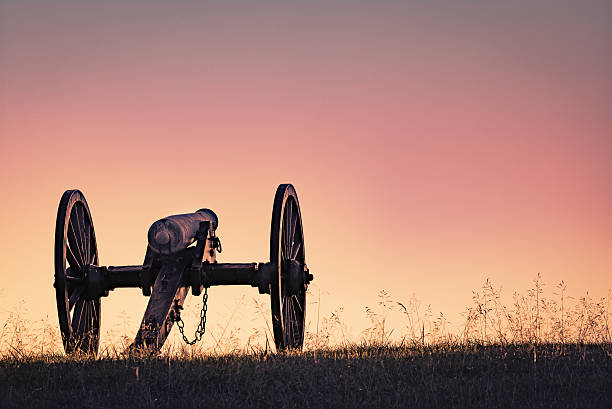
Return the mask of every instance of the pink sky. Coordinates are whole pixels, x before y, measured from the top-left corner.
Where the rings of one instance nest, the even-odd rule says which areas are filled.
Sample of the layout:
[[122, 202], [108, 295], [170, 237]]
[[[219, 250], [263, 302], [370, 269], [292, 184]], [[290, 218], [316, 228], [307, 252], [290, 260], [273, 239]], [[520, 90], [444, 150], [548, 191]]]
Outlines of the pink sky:
[[[608, 2], [514, 2], [502, 5], [489, 2], [465, 6], [376, 3], [243, 4], [226, 2], [220, 7], [177, 2], [107, 2], [101, 3], [4, 1], [0, 7], [0, 223], [3, 232], [0, 241], [2, 315], [24, 298], [33, 317], [55, 314], [52, 280], [52, 237], [57, 204], [64, 189], [80, 188], [88, 198], [98, 238], [102, 265], [134, 264], [143, 261], [148, 225], [165, 215], [210, 207], [219, 214], [224, 262], [266, 261], [272, 198], [278, 183], [293, 182], [301, 201], [308, 261], [329, 310], [343, 305], [350, 325], [361, 326], [365, 305], [374, 302], [378, 290], [387, 289], [397, 301], [415, 294], [435, 310], [457, 315], [470, 301], [471, 293], [488, 276], [508, 292], [525, 290], [540, 271], [550, 287], [564, 279], [572, 292], [605, 295], [612, 286], [612, 160], [612, 8]], [[147, 300], [134, 291], [120, 289], [104, 300], [105, 325], [110, 325], [126, 309], [137, 323]], [[259, 297], [253, 289], [211, 290], [211, 300]]]

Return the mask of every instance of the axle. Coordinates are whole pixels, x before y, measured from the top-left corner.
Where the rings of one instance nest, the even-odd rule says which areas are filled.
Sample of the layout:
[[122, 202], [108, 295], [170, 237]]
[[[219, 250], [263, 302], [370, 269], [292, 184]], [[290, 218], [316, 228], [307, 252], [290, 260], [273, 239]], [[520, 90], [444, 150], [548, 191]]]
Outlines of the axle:
[[258, 274], [259, 270], [258, 268], [259, 264], [255, 263], [218, 263], [212, 264], [208, 263], [201, 266], [203, 271], [202, 276], [203, 286], [206, 287], [221, 285], [250, 285], [254, 287], [258, 286], [259, 279]]
[[[183, 286], [192, 287], [192, 291], [199, 294], [201, 287], [207, 287], [226, 285], [248, 285], [258, 288], [260, 293], [269, 293], [269, 286], [274, 273], [275, 266], [270, 263], [202, 263], [198, 269], [188, 268], [184, 271]], [[143, 288], [148, 284], [142, 281], [147, 279], [149, 268], [141, 265], [127, 266], [95, 266], [91, 265], [86, 268], [85, 280], [88, 296], [92, 298], [108, 295], [109, 291], [119, 288]], [[305, 265], [295, 262], [291, 262], [285, 267], [289, 278], [288, 284], [292, 293], [299, 291], [300, 286], [311, 281], [312, 277]], [[171, 263], [177, 263], [176, 259], [167, 261]]]

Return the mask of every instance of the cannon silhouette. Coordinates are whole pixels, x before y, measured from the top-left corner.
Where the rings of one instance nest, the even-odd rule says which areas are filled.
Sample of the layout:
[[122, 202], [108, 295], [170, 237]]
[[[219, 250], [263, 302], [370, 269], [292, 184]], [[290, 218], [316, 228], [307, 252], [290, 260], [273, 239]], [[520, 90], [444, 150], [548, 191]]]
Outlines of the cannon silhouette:
[[[307, 286], [313, 278], [306, 265], [301, 213], [296, 192], [292, 184], [282, 184], [277, 188], [272, 211], [269, 261], [253, 263], [218, 263], [215, 256], [221, 252], [221, 241], [215, 234], [219, 220], [213, 210], [201, 209], [193, 213], [170, 216], [154, 222], [148, 231], [148, 243], [143, 265], [125, 266], [101, 266], [91, 214], [84, 196], [79, 190], [68, 190], [62, 196], [58, 209], [55, 234], [55, 287], [60, 328], [66, 353], [82, 352], [95, 355], [99, 348], [101, 299], [116, 288], [141, 287], [143, 295], [151, 297], [132, 346], [157, 353], [163, 345], [174, 323], [177, 322], [184, 340], [190, 344], [200, 340], [205, 330], [208, 287], [222, 285], [249, 285], [258, 288], [260, 294], [269, 294], [274, 339], [277, 350], [299, 349], [303, 346]], [[190, 288], [193, 295], [203, 294], [203, 307], [195, 339], [190, 342], [184, 334], [180, 311]]]

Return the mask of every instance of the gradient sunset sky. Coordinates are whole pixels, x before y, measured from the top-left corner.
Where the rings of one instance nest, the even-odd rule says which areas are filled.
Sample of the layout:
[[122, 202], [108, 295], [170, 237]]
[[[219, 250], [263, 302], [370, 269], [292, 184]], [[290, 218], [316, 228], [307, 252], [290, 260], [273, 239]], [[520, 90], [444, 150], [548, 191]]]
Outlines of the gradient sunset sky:
[[[163, 216], [209, 207], [218, 213], [223, 262], [267, 261], [272, 200], [278, 183], [294, 183], [301, 203], [308, 265], [315, 275], [313, 290], [322, 292], [322, 312], [343, 306], [348, 322], [358, 329], [365, 318], [364, 307], [376, 301], [376, 291], [385, 289], [398, 301], [415, 294], [434, 309], [455, 316], [470, 302], [471, 294], [487, 276], [509, 293], [526, 290], [540, 271], [549, 288], [564, 279], [571, 293], [604, 296], [612, 286], [612, 7], [611, 1], [370, 1], [259, 1], [255, 2], [129, 1], [56, 1], [0, 0], [0, 319], [24, 299], [31, 318], [56, 315], [53, 287], [53, 233], [57, 206], [64, 189], [82, 189], [92, 212], [102, 265], [139, 264], [144, 258], [148, 226]], [[117, 290], [103, 301], [103, 330], [126, 311], [137, 325], [147, 301], [137, 290]], [[243, 294], [264, 299], [255, 289], [211, 289], [211, 317]]]

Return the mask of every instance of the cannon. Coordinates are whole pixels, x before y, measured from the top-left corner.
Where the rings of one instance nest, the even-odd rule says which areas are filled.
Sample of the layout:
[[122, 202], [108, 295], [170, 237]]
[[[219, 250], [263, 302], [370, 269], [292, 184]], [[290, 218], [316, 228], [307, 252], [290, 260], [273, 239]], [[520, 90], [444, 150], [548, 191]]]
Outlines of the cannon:
[[[215, 234], [219, 220], [213, 210], [201, 209], [193, 213], [168, 216], [153, 223], [148, 231], [146, 252], [143, 265], [115, 266], [100, 266], [96, 237], [90, 210], [84, 195], [78, 190], [68, 190], [61, 196], [56, 221], [54, 257], [55, 270], [54, 279], [59, 322], [64, 349], [69, 354], [78, 352], [96, 355], [99, 347], [101, 307], [101, 299], [117, 288], [141, 288], [143, 295], [150, 297], [140, 326], [131, 347], [143, 349], [152, 353], [158, 353], [176, 322], [185, 342], [192, 344], [201, 339], [205, 330], [208, 288], [221, 285], [249, 285], [270, 296], [271, 316], [274, 339], [277, 351], [303, 348], [307, 288], [313, 277], [306, 265], [301, 213], [296, 192], [292, 184], [280, 184], [276, 191], [272, 211], [269, 261], [248, 263], [217, 263], [217, 254], [222, 251], [220, 238]], [[194, 340], [190, 340], [185, 336], [180, 312], [190, 289], [195, 296], [203, 294], [203, 307]]]

